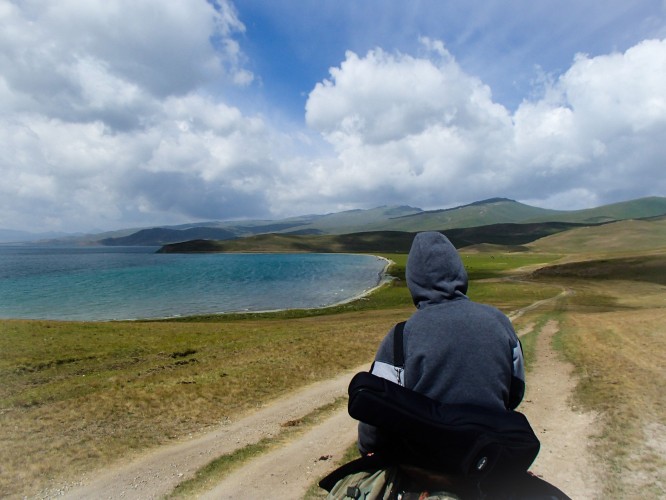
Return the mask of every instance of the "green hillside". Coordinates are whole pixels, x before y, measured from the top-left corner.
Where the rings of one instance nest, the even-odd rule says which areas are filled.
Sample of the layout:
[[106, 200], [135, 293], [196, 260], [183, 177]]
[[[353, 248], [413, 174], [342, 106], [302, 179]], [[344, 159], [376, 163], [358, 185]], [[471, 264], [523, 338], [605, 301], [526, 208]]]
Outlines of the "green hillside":
[[225, 241], [198, 240], [162, 246], [159, 253], [232, 252], [269, 252], [273, 253], [302, 252], [335, 253], [375, 252], [400, 253], [406, 253], [409, 249], [415, 234], [404, 232], [388, 232], [373, 232], [353, 233], [342, 235], [299, 235], [271, 234], [259, 235]]
[[[581, 253], [594, 254], [649, 252], [666, 249], [666, 216], [649, 220], [629, 220], [604, 224], [588, 225], [558, 222], [518, 224], [494, 224], [486, 226], [442, 230], [457, 248], [471, 248], [478, 252], [488, 248], [501, 248], [505, 251], [523, 251], [530, 250], [542, 253], [573, 254]], [[403, 253], [409, 251], [415, 232], [401, 231], [368, 231], [363, 232], [335, 235], [316, 234], [312, 235], [296, 234], [264, 234], [222, 241], [196, 240], [162, 246], [161, 253], [190, 252], [370, 252]]]
[[[648, 197], [635, 200], [611, 204], [595, 208], [571, 211], [557, 212], [557, 220], [564, 222], [591, 223], [598, 223], [630, 219], [639, 219], [666, 215], [666, 197]], [[524, 222], [540, 222], [550, 220], [554, 220], [547, 216], [536, 216]]]
[[[517, 238], [510, 224], [536, 224], [533, 228], [539, 238], [568, 228], [550, 227], [546, 233], [539, 232], [546, 227], [538, 224], [596, 224], [619, 220], [654, 217], [666, 215], [666, 197], [652, 197], [577, 211], [557, 211], [534, 207], [504, 198], [496, 198], [449, 209], [427, 211], [407, 206], [380, 207], [367, 210], [353, 210], [323, 215], [308, 215], [272, 221], [224, 221], [194, 224], [186, 226], [157, 228], [145, 230], [118, 238], [100, 239], [99, 244], [131, 245], [135, 244], [160, 245], [202, 238], [220, 240], [228, 240], [270, 233], [300, 235], [339, 235], [362, 232], [393, 231], [412, 233], [428, 230], [458, 230], [483, 227], [489, 228], [491, 241], [480, 241], [475, 233], [467, 239], [461, 234], [462, 243], [472, 244], [481, 242], [507, 244], [517, 240], [521, 244], [535, 239]], [[517, 233], [529, 232], [529, 228], [518, 228]], [[506, 238], [497, 240], [502, 232], [506, 233]], [[504, 224], [504, 227], [491, 227]]]
[[653, 220], [630, 220], [615, 222], [598, 226], [580, 227], [539, 239], [527, 245], [530, 249], [542, 252], [567, 253], [594, 253], [643, 252], [666, 248], [666, 217]]
[[[337, 235], [266, 234], [224, 241], [198, 240], [166, 245], [160, 249], [160, 253], [227, 252], [367, 252], [390, 253], [405, 253], [409, 251], [415, 232], [392, 231], [369, 231]], [[457, 228], [444, 231], [446, 235], [457, 248], [481, 244], [503, 245], [514, 248], [514, 251], [523, 251], [520, 246], [546, 236], [579, 227], [577, 224], [557, 223], [540, 223], [538, 224], [500, 224], [470, 228]]]
[[539, 269], [531, 274], [536, 278], [565, 278], [582, 279], [643, 281], [666, 286], [666, 259], [664, 254], [658, 255], [641, 255], [634, 257], [627, 257], [591, 260], [554, 265], [550, 265]]
[[571, 223], [592, 224], [623, 220], [658, 216], [666, 214], [666, 197], [652, 197], [607, 205], [590, 209], [567, 211], [550, 210], [527, 205], [508, 199], [498, 198], [451, 209], [429, 211], [368, 225], [368, 230], [384, 230], [388, 229], [409, 231], [440, 230], [481, 226], [504, 223], [565, 222]]
[[504, 223], [519, 223], [534, 220], [541, 217], [543, 221], [560, 221], [558, 216], [561, 212], [534, 207], [507, 199], [497, 198], [450, 209], [426, 211], [417, 214], [409, 215], [369, 225], [368, 230], [384, 230], [388, 229], [410, 231], [415, 232], [429, 230], [440, 230], [481, 226]]
[[303, 231], [306, 230], [327, 234], [340, 234], [351, 233], [361, 231], [371, 231], [376, 229], [376, 226], [389, 226], [379, 230], [396, 230], [391, 227], [391, 222], [402, 217], [422, 213], [421, 209], [407, 206], [385, 206], [367, 210], [352, 210], [328, 214], [315, 218], [310, 222], [300, 227], [294, 227], [285, 232]]

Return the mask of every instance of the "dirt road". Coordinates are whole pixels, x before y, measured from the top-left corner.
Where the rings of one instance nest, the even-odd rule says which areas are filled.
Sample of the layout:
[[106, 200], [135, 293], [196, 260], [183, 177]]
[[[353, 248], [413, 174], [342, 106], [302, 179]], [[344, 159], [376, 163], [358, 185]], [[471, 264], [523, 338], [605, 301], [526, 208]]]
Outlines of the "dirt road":
[[555, 485], [575, 500], [601, 498], [601, 491], [599, 479], [601, 475], [596, 466], [590, 448], [590, 440], [595, 428], [595, 414], [578, 411], [572, 407], [570, 400], [576, 382], [572, 374], [572, 366], [561, 360], [551, 347], [552, 336], [557, 332], [557, 323], [551, 320], [542, 330], [537, 338], [536, 357], [533, 369], [529, 372], [526, 395], [519, 409], [527, 416], [541, 443], [541, 451], [530, 470]]
[[[218, 456], [230, 453], [245, 446], [279, 434], [283, 424], [300, 418], [346, 394], [349, 381], [355, 372], [367, 369], [367, 365], [343, 374], [333, 379], [314, 384], [265, 406], [246, 416], [226, 423], [215, 430], [206, 434], [147, 454], [128, 464], [116, 467], [97, 475], [95, 479], [90, 481], [84, 479], [79, 485], [65, 488], [56, 494], [72, 499], [152, 499], [161, 498], [172, 491], [177, 484], [193, 476], [195, 472]], [[278, 488], [266, 496], [261, 493], [240, 495], [235, 498], [297, 498], [293, 492], [306, 489], [305, 479], [310, 480], [330, 466], [330, 462], [336, 459], [353, 439], [355, 424], [344, 410], [313, 430], [315, 435], [305, 434], [289, 447], [303, 448], [303, 453], [292, 453], [291, 458], [282, 460], [280, 467], [294, 469], [280, 476]], [[253, 461], [233, 477], [243, 477], [243, 471], [258, 466]], [[299, 463], [297, 454], [305, 456], [306, 450], [312, 452], [311, 457]], [[270, 468], [260, 477], [267, 478], [275, 475], [275, 468]], [[261, 484], [268, 487], [272, 482], [262, 479]], [[280, 491], [285, 491], [284, 496], [280, 497]]]
[[[345, 394], [348, 383], [354, 373], [366, 367], [359, 367], [332, 380], [312, 385], [204, 436], [151, 453], [132, 463], [110, 471], [93, 482], [68, 491], [65, 498], [113, 498], [136, 499], [160, 498], [172, 490], [179, 482], [192, 476], [195, 471], [216, 457], [278, 433], [282, 423], [299, 418]], [[542, 449], [531, 470], [554, 484], [575, 499], [599, 498], [599, 476], [588, 448], [595, 417], [571, 408], [569, 399], [575, 385], [570, 366], [560, 360], [551, 348], [551, 339], [558, 325], [552, 321], [541, 332], [537, 343], [535, 368], [529, 375], [527, 395], [520, 409], [527, 415], [542, 443]], [[229, 475], [202, 498], [300, 499], [310, 485], [334, 467], [334, 463], [355, 439], [356, 423], [342, 409], [323, 422], [286, 444], [253, 460]]]

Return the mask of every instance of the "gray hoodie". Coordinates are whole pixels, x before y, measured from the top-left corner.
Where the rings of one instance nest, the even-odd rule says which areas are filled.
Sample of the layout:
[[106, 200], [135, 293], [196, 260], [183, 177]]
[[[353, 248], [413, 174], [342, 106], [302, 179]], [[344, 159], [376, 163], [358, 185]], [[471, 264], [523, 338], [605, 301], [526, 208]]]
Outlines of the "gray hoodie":
[[[370, 372], [445, 403], [471, 404], [498, 409], [515, 409], [523, 398], [525, 384], [523, 357], [520, 343], [509, 319], [496, 308], [469, 300], [466, 295], [468, 282], [466, 270], [457, 251], [445, 236], [437, 232], [424, 232], [416, 235], [408, 256], [406, 276], [408, 287], [418, 310], [407, 320], [404, 331], [404, 373], [394, 366], [393, 351], [393, 327], [380, 345]], [[379, 430], [362, 422], [359, 426], [359, 447], [362, 453], [381, 450], [383, 436]]]

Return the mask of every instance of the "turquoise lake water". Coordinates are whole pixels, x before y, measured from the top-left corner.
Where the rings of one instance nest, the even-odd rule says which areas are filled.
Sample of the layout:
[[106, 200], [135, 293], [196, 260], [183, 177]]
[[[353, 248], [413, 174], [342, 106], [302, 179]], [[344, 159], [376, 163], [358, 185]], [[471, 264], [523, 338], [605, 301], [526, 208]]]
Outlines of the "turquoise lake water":
[[348, 300], [376, 286], [382, 278], [385, 261], [374, 256], [341, 254], [156, 254], [156, 247], [100, 247], [80, 248], [0, 246], [0, 318], [79, 320], [91, 321], [173, 317], [215, 313], [321, 307]]

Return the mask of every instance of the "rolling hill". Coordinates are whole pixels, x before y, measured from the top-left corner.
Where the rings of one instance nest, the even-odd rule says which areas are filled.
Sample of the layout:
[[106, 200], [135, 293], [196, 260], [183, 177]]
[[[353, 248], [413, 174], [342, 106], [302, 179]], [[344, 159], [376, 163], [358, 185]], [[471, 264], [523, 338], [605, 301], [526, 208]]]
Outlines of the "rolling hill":
[[396, 218], [381, 224], [370, 224], [368, 230], [383, 230], [387, 229], [411, 231], [438, 230], [473, 227], [504, 223], [518, 223], [561, 222], [585, 224], [596, 224], [629, 219], [652, 217], [666, 214], [666, 197], [650, 197], [631, 201], [612, 204], [590, 209], [567, 211], [550, 210], [526, 205], [506, 198], [495, 198], [451, 209], [425, 211]]
[[598, 226], [589, 226], [574, 228], [565, 232], [551, 235], [535, 241], [527, 245], [531, 250], [556, 253], [578, 253], [599, 254], [619, 252], [644, 252], [666, 247], [666, 216], [649, 220], [627, 220], [610, 223]]
[[[339, 235], [363, 232], [396, 231], [412, 233], [427, 230], [467, 230], [468, 236], [464, 236], [465, 231], [458, 235], [461, 241], [470, 244], [479, 243], [478, 232], [489, 232], [492, 240], [480, 242], [504, 244], [514, 244], [519, 233], [524, 235], [520, 244], [538, 239], [527, 235], [533, 230], [535, 236], [541, 237], [574, 227], [575, 224], [590, 225], [629, 219], [654, 217], [666, 214], [666, 197], [651, 197], [589, 209], [572, 211], [557, 211], [534, 207], [504, 198], [495, 198], [449, 209], [426, 211], [409, 206], [381, 207], [368, 210], [353, 210], [323, 215], [308, 215], [274, 221], [219, 221], [186, 226], [145, 229], [129, 235], [100, 239], [97, 243], [105, 245], [161, 245], [197, 239], [229, 240], [271, 233], [287, 235]], [[520, 229], [512, 226], [517, 224], [529, 226]], [[557, 224], [566, 224], [559, 229]]]
[[[606, 255], [632, 254], [636, 252], [655, 252], [663, 254], [666, 249], [666, 216], [645, 220], [629, 220], [603, 224], [587, 225], [576, 223], [559, 223], [495, 224], [486, 226], [445, 230], [447, 236], [456, 247], [479, 252], [520, 252], [529, 250], [543, 253], [562, 254], [576, 254], [580, 253]], [[368, 231], [338, 235], [263, 234], [230, 240], [196, 240], [166, 245], [160, 249], [160, 253], [227, 252], [370, 252], [407, 253], [416, 232], [396, 231]]]
[[[168, 244], [200, 239], [224, 241], [266, 234], [299, 235], [340, 235], [364, 232], [377, 232], [396, 231], [412, 233], [427, 230], [456, 231], [461, 243], [472, 244], [479, 241], [480, 234], [488, 233], [489, 240], [482, 243], [510, 244], [518, 240], [526, 242], [573, 227], [577, 224], [586, 226], [630, 219], [644, 219], [666, 215], [666, 197], [649, 197], [585, 210], [562, 211], [545, 209], [528, 205], [505, 198], [493, 198], [453, 208], [426, 211], [411, 206], [386, 206], [365, 210], [351, 210], [321, 215], [305, 215], [277, 220], [209, 221], [162, 227], [125, 229], [105, 233], [81, 235], [32, 235], [28, 233], [0, 231], [0, 242], [23, 241], [35, 243], [41, 237], [40, 243], [54, 245], [162, 246]], [[570, 224], [558, 228], [557, 223]], [[519, 228], [512, 225], [533, 225]]]

